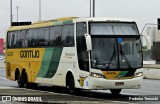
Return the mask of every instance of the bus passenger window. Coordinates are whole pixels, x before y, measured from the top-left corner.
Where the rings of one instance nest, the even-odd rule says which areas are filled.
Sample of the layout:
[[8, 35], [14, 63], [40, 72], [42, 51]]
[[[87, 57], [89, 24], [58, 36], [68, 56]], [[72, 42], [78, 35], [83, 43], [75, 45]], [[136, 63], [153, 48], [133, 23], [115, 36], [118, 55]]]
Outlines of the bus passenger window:
[[21, 38], [22, 31], [17, 31], [16, 34], [16, 48], [18, 48], [22, 47], [22, 43]]
[[34, 47], [38, 46], [38, 29], [30, 29], [29, 31], [28, 44], [29, 47]]
[[39, 37], [38, 46], [48, 46], [49, 36], [49, 28], [40, 28], [39, 31]]
[[50, 38], [49, 45], [52, 46], [61, 46], [61, 36], [62, 26], [53, 26], [55, 27], [51, 27], [50, 30], [50, 35], [49, 40]]
[[17, 31], [15, 31], [13, 32], [14, 36], [13, 34], [14, 37], [13, 42], [13, 47], [16, 48], [16, 42], [18, 38], [17, 35]]
[[8, 32], [7, 35], [7, 48], [11, 48], [12, 46], [11, 42], [12, 38], [12, 32]]
[[28, 47], [28, 34], [29, 30], [23, 30], [21, 34], [22, 47]]
[[62, 45], [65, 47], [70, 47], [74, 46], [74, 26], [72, 25], [65, 25], [64, 27], [63, 25], [62, 36]]

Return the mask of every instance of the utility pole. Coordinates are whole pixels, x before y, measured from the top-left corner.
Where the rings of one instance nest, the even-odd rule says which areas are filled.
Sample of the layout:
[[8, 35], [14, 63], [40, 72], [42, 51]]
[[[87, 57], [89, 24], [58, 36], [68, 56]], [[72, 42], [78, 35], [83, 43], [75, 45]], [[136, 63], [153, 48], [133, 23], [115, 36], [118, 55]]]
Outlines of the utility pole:
[[10, 0], [10, 24], [12, 27], [12, 20], [13, 22], [12, 17], [12, 0]]
[[18, 21], [18, 10], [19, 6], [16, 6], [17, 10], [17, 23]]
[[95, 17], [95, 0], [93, 0], [93, 17]]
[[41, 0], [39, 0], [39, 21], [41, 21]]
[[91, 9], [92, 1], [93, 0], [90, 0], [90, 18], [92, 15], [91, 11], [92, 12], [91, 10], [92, 8]]

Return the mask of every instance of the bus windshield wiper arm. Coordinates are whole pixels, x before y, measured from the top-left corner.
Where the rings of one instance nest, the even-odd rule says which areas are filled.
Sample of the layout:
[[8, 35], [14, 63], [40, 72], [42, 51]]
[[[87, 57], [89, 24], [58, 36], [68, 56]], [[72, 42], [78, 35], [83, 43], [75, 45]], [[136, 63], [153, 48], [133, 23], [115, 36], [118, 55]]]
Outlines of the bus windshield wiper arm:
[[110, 59], [109, 62], [108, 68], [110, 68], [112, 62], [115, 57], [116, 51], [114, 46], [114, 50]]
[[120, 54], [125, 58], [127, 65], [128, 63], [129, 68], [132, 68], [130, 63], [123, 50], [122, 51], [122, 47], [120, 43]]

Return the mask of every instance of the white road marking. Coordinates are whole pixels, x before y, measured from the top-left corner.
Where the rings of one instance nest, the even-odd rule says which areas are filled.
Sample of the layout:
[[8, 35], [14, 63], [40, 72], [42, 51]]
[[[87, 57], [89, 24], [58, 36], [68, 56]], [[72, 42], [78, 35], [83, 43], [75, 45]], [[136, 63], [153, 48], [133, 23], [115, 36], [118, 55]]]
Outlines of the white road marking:
[[2, 77], [0, 77], [0, 79], [9, 80], [9, 79]]

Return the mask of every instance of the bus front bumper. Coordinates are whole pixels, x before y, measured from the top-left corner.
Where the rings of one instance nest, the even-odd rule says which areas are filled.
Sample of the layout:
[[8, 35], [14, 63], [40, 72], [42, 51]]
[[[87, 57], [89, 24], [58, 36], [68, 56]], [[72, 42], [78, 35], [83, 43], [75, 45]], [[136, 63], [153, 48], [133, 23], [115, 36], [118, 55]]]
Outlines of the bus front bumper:
[[138, 77], [130, 79], [121, 79], [117, 80], [107, 79], [100, 78], [90, 77], [90, 89], [136, 89], [141, 88], [142, 81], [142, 77]]

